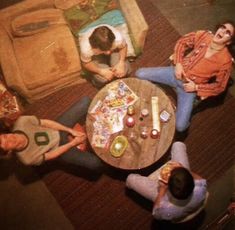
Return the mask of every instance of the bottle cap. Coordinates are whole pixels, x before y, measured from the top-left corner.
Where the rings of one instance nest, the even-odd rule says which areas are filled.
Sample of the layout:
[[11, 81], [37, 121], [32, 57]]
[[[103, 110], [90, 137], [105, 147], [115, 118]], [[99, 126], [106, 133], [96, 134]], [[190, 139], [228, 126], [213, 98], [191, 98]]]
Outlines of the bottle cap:
[[151, 132], [151, 138], [156, 139], [158, 136], [158, 131], [156, 129], [152, 129]]
[[149, 112], [148, 109], [144, 108], [146, 109], [142, 109], [141, 111], [141, 115], [144, 117], [148, 116]]

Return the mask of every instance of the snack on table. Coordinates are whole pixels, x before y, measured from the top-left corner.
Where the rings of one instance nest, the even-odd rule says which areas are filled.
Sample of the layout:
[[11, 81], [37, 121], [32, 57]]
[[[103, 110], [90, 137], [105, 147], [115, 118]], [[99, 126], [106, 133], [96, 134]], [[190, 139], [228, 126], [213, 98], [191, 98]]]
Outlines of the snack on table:
[[125, 151], [126, 148], [128, 144], [128, 141], [126, 137], [122, 135], [118, 136], [113, 140], [113, 141], [110, 148], [110, 153], [111, 151], [112, 156], [117, 157], [118, 157], [122, 156]]

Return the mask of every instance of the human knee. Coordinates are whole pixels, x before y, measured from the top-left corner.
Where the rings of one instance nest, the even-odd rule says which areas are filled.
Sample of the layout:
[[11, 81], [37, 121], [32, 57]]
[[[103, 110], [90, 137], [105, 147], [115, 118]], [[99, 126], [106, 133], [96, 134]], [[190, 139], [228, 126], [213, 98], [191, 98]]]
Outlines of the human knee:
[[86, 162], [86, 164], [84, 166], [89, 169], [97, 172], [101, 172], [104, 168], [104, 164], [99, 158], [94, 156], [95, 157], [90, 158], [88, 162]]
[[188, 123], [184, 122], [176, 122], [176, 129], [178, 132], [182, 132], [186, 131], [189, 125]]
[[145, 77], [144, 76], [144, 71], [145, 73], [144, 68], [139, 68], [135, 73], [136, 77], [141, 78]]
[[138, 178], [138, 174], [129, 174], [126, 180], [126, 185], [128, 188], [132, 188], [135, 183], [136, 179], [137, 176]]
[[84, 96], [82, 97], [80, 102], [85, 105], [89, 105], [91, 102], [91, 98], [88, 96]]
[[178, 142], [174, 142], [171, 149], [171, 158], [174, 159], [181, 159], [179, 158], [183, 155], [182, 154], [186, 153], [186, 146], [183, 142], [177, 141]]

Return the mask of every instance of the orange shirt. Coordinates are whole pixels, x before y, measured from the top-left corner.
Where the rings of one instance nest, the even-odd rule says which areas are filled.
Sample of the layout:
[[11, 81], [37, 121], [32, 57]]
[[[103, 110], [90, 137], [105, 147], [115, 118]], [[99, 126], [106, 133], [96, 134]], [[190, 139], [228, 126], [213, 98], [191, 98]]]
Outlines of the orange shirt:
[[[206, 97], [213, 96], [217, 95], [225, 90], [226, 86], [232, 70], [232, 57], [226, 46], [220, 51], [216, 53], [209, 58], [205, 58], [205, 55], [209, 45], [210, 45], [213, 35], [210, 31], [198, 31], [187, 34], [179, 39], [175, 47], [174, 59], [174, 63], [180, 63], [182, 64], [187, 77], [194, 81], [198, 86], [197, 95], [201, 97]], [[185, 56], [185, 51], [190, 48], [193, 49], [189, 54]], [[211, 83], [212, 78], [213, 76], [213, 80]]]

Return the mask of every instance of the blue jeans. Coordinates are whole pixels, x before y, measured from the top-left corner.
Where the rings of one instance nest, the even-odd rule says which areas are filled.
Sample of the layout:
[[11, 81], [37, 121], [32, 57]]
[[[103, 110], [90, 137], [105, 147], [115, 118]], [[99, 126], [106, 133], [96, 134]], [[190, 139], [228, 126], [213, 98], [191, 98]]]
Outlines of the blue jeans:
[[[85, 167], [94, 170], [98, 170], [102, 167], [102, 163], [100, 159], [94, 154], [89, 152], [84, 152], [80, 151], [77, 147], [73, 147], [70, 149], [65, 153], [61, 155], [58, 159], [64, 162], [79, 166]], [[82, 99], [74, 104], [57, 119], [57, 123], [58, 122], [68, 127], [73, 127], [76, 123], [80, 123], [85, 120], [89, 105], [91, 101], [89, 97], [83, 97]], [[60, 132], [60, 145], [65, 145], [68, 141], [68, 133], [66, 132]]]
[[179, 80], [177, 80], [175, 76], [174, 71], [175, 70], [173, 66], [168, 66], [170, 67], [157, 67], [141, 68], [136, 71], [136, 76], [141, 79], [148, 80], [155, 83], [160, 83], [168, 85], [174, 88], [175, 88], [177, 96], [176, 118], [176, 130], [180, 132], [184, 131], [189, 127], [193, 105], [196, 95], [195, 93], [189, 93], [185, 92], [183, 86], [183, 82]]

